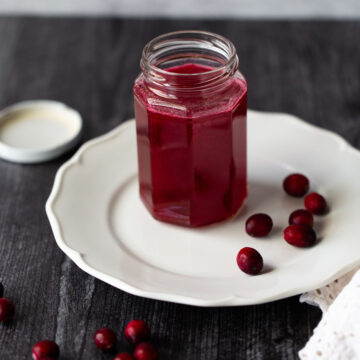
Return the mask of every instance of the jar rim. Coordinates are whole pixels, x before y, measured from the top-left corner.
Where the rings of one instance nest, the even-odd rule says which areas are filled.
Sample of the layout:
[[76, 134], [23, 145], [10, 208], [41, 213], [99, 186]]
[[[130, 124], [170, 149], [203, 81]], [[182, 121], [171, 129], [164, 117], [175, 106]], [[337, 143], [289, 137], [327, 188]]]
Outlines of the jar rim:
[[213, 69], [207, 71], [192, 73], [183, 73], [171, 72], [171, 75], [176, 76], [182, 77], [197, 76], [201, 75], [204, 76], [218, 73], [225, 70], [230, 65], [237, 60], [237, 54], [236, 49], [234, 45], [230, 40], [223, 36], [215, 33], [201, 30], [181, 30], [179, 31], [169, 32], [158, 36], [149, 41], [144, 47], [142, 53], [141, 66], [143, 69], [143, 65], [150, 67], [157, 72], [164, 75], [169, 75], [169, 72], [151, 63], [148, 56], [151, 48], [156, 44], [169, 37], [180, 35], [188, 35], [190, 34], [207, 36], [219, 40], [224, 43], [228, 47], [230, 54], [225, 63]]

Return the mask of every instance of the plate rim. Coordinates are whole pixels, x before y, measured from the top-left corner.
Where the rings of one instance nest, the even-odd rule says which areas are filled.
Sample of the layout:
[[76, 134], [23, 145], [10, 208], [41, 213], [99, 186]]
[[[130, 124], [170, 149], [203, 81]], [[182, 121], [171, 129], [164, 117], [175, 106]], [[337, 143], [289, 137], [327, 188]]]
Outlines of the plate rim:
[[[305, 286], [297, 286], [288, 290], [271, 295], [245, 298], [234, 295], [210, 300], [189, 296], [173, 294], [157, 291], [144, 289], [96, 268], [86, 262], [84, 254], [70, 247], [65, 240], [62, 234], [61, 224], [54, 209], [54, 204], [61, 191], [64, 177], [69, 169], [76, 165], [81, 165], [81, 158], [86, 151], [105, 142], [110, 141], [118, 136], [134, 124], [135, 120], [131, 118], [122, 123], [110, 131], [100, 136], [94, 138], [84, 143], [71, 158], [61, 165], [56, 174], [53, 186], [49, 197], [45, 206], [46, 211], [56, 243], [63, 252], [81, 269], [90, 275], [103, 281], [119, 289], [134, 295], [156, 300], [167, 301], [182, 304], [204, 307], [227, 306], [240, 306], [261, 304], [293, 296], [322, 287], [335, 280], [360, 264], [360, 256], [358, 260], [346, 265], [330, 274], [327, 278], [322, 281], [314, 281]], [[276, 117], [289, 117], [299, 125], [312, 131], [316, 131], [324, 136], [331, 137], [335, 139], [339, 146], [339, 150], [349, 152], [360, 158], [360, 151], [338, 134], [307, 122], [292, 114], [281, 112], [272, 112], [252, 110], [248, 109], [248, 113], [259, 114]]]

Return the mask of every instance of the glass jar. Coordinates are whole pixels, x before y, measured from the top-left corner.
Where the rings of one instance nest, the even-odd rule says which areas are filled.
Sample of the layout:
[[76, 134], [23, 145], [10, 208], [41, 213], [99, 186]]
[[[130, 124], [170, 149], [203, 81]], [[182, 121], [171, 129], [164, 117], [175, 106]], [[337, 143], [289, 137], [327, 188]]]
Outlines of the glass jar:
[[143, 72], [135, 79], [134, 89], [140, 194], [142, 200], [155, 219], [185, 226], [196, 227], [221, 221], [235, 216], [245, 201], [247, 193], [246, 156], [246, 132], [247, 86], [246, 80], [238, 70], [238, 59], [234, 45], [224, 37], [212, 33], [200, 31], [181, 31], [162, 35], [152, 40], [144, 48], [140, 65]]

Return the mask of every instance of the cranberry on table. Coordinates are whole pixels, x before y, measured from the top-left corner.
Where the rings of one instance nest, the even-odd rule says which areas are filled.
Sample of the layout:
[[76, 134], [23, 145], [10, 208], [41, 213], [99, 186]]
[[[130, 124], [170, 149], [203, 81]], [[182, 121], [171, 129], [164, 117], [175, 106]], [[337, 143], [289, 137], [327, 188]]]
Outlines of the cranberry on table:
[[307, 210], [301, 209], [299, 209], [292, 212], [289, 217], [289, 224], [292, 225], [304, 225], [312, 227], [313, 225], [313, 215]]
[[244, 272], [250, 275], [254, 275], [259, 274], [263, 267], [263, 259], [259, 252], [256, 250], [252, 248], [248, 247], [243, 247], [239, 252], [237, 256], [237, 263], [240, 269]]
[[133, 360], [133, 357], [127, 353], [121, 353], [117, 355], [114, 359], [115, 360]]
[[116, 340], [116, 335], [113, 330], [112, 330], [108, 328], [101, 328], [95, 332], [94, 341], [97, 347], [102, 350], [109, 350], [115, 347], [117, 339]]
[[267, 236], [270, 232], [273, 226], [273, 222], [270, 216], [266, 214], [262, 213], [258, 213], [251, 216], [247, 219], [245, 227], [247, 234], [254, 237], [262, 237]]
[[58, 345], [53, 341], [49, 340], [45, 340], [37, 343], [33, 346], [32, 353], [32, 358], [35, 360], [58, 359], [60, 351]]
[[328, 208], [327, 203], [324, 197], [323, 196], [319, 194], [314, 192], [309, 194], [305, 197], [304, 204], [307, 210], [314, 214], [319, 215], [325, 214]]
[[303, 175], [298, 173], [294, 173], [286, 177], [283, 183], [283, 187], [286, 193], [292, 196], [297, 197], [301, 197], [305, 195], [308, 191], [309, 189], [309, 181], [307, 177]]
[[160, 357], [156, 348], [152, 343], [148, 342], [143, 342], [136, 347], [133, 355], [135, 360], [156, 360]]
[[4, 292], [4, 288], [1, 282], [0, 283], [0, 298], [3, 297]]
[[315, 231], [311, 227], [303, 225], [290, 225], [284, 230], [283, 235], [284, 239], [290, 244], [294, 246], [301, 247], [308, 247], [313, 245], [316, 241], [316, 235]]
[[131, 320], [127, 325], [124, 332], [126, 340], [132, 345], [136, 345], [140, 343], [149, 339], [150, 337], [150, 330], [147, 324], [142, 320]]
[[0, 322], [8, 321], [12, 320], [14, 316], [15, 310], [13, 303], [9, 300], [5, 298], [0, 298]]

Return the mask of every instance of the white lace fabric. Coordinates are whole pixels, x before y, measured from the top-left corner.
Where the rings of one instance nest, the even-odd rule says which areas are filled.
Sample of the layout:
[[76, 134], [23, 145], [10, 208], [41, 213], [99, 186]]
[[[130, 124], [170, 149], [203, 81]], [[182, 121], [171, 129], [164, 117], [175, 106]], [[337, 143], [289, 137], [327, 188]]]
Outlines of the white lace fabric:
[[323, 316], [314, 333], [305, 346], [299, 353], [300, 360], [360, 360], [360, 268], [358, 268], [320, 289], [305, 293], [300, 297], [300, 301], [319, 306], [323, 312]]

